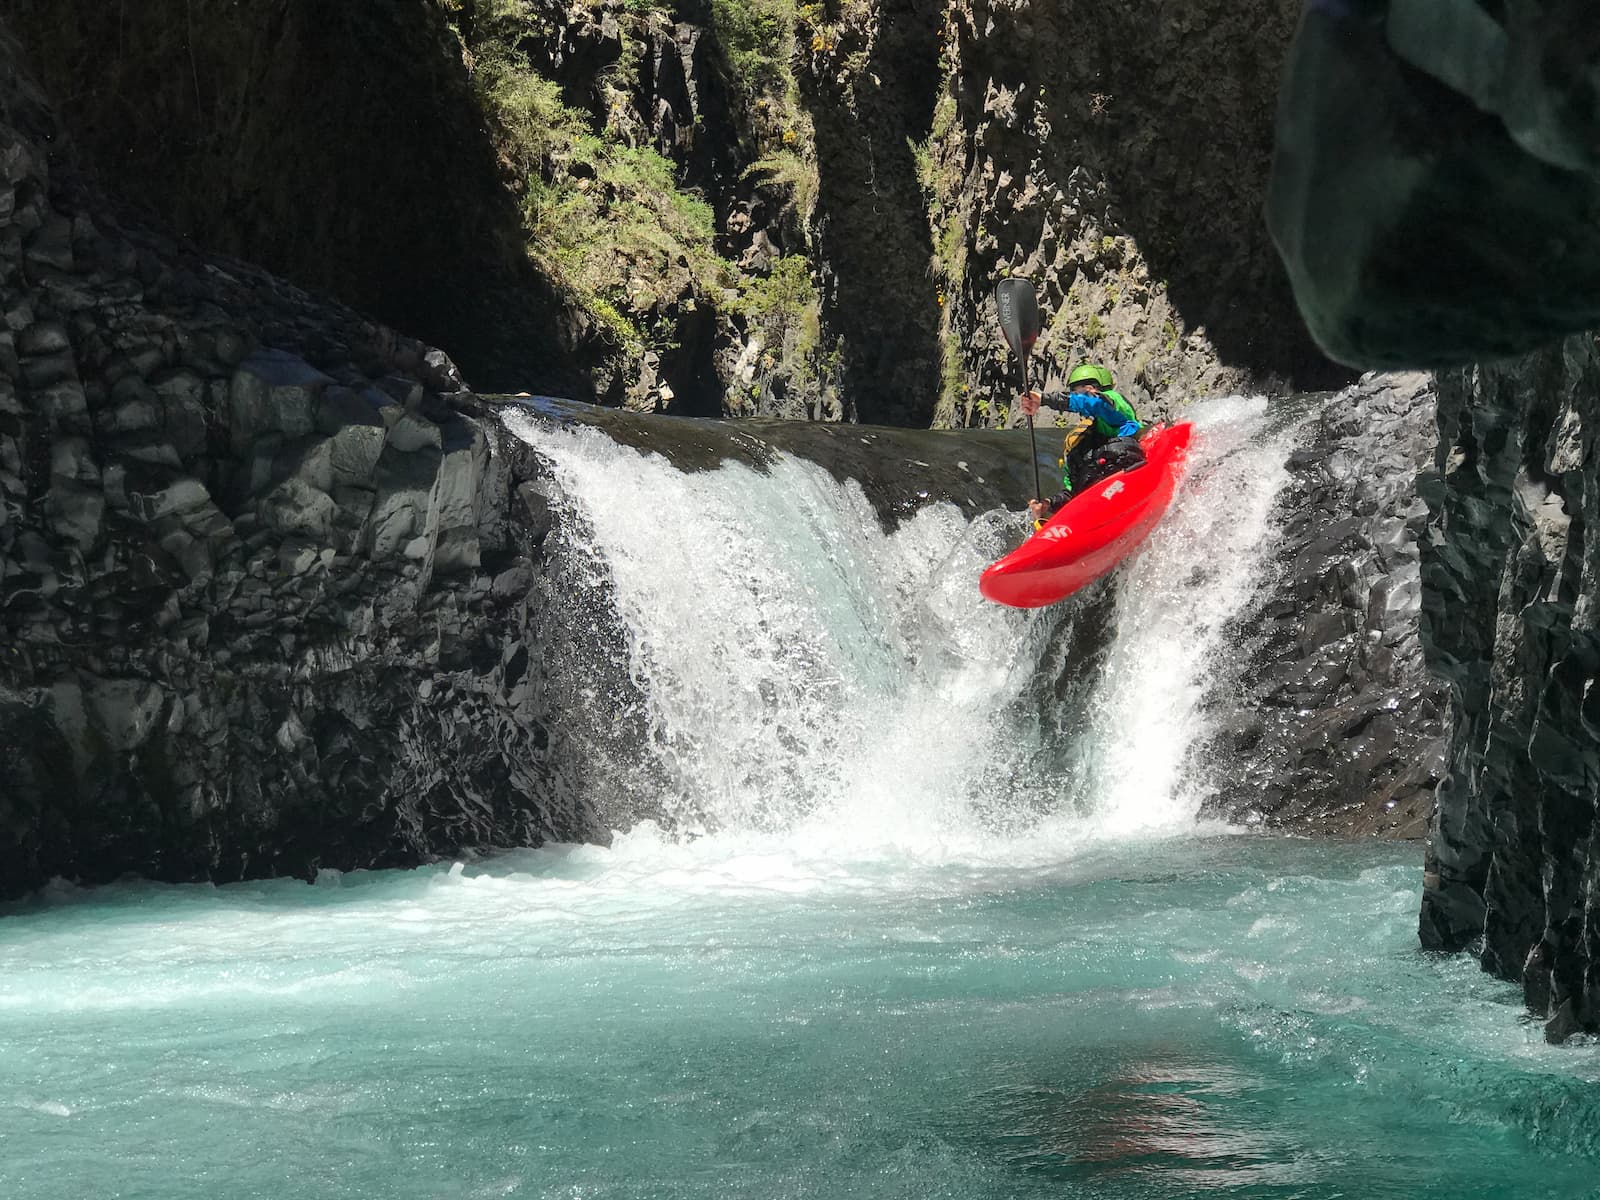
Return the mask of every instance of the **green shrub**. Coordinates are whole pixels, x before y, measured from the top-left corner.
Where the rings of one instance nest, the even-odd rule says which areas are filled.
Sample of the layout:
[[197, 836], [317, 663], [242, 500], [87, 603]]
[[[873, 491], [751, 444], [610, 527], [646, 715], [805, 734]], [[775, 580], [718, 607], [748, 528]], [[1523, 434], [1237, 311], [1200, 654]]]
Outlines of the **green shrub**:
[[745, 171], [746, 176], [764, 176], [767, 182], [788, 188], [796, 210], [804, 219], [810, 216], [819, 188], [819, 178], [815, 162], [792, 151], [779, 150], [758, 160]]
[[738, 297], [728, 305], [730, 310], [741, 315], [765, 337], [769, 346], [780, 351], [792, 348], [802, 375], [819, 365], [815, 360], [820, 338], [820, 303], [807, 260], [803, 256], [791, 255], [779, 259], [768, 276], [742, 279]]
[[941, 336], [941, 399], [946, 407], [952, 412], [956, 402], [967, 390], [961, 342], [955, 331], [947, 329]]
[[934, 111], [930, 133], [930, 140], [936, 143], [941, 143], [955, 126], [958, 113], [956, 97], [947, 90], [941, 94]]
[[763, 96], [783, 95], [794, 82], [789, 62], [794, 52], [798, 9], [794, 0], [711, 0], [711, 24], [727, 57], [737, 87], [751, 99]]

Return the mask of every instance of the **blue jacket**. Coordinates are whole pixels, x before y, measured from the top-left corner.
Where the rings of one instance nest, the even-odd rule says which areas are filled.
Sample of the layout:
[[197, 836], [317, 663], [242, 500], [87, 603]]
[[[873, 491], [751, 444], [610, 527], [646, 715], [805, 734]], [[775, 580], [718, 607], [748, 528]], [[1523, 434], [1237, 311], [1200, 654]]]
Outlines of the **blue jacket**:
[[1099, 431], [1108, 436], [1121, 437], [1136, 437], [1142, 428], [1140, 421], [1132, 414], [1131, 404], [1126, 412], [1114, 404], [1106, 394], [1096, 394], [1085, 392], [1073, 392], [1063, 396], [1058, 392], [1046, 397], [1046, 401], [1057, 407], [1063, 407], [1076, 414], [1096, 420]]

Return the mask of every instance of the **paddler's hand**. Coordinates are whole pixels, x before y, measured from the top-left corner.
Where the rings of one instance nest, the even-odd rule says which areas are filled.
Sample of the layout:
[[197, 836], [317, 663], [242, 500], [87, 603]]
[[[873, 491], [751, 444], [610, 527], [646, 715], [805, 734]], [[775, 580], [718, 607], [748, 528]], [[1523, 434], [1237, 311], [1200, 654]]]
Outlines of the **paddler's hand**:
[[1028, 505], [1030, 513], [1036, 524], [1045, 520], [1048, 515], [1045, 504], [1041, 501], [1037, 499], [1031, 499]]
[[1028, 417], [1034, 417], [1039, 411], [1042, 398], [1041, 393], [1035, 389], [1022, 394], [1018, 397], [1017, 406], [1022, 415]]

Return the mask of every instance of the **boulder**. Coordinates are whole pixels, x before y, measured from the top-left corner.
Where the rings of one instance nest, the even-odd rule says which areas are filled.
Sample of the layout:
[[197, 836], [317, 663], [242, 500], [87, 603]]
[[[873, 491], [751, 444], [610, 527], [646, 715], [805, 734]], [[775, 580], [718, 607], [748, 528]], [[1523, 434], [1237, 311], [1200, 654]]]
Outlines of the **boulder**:
[[435, 495], [443, 456], [436, 450], [421, 450], [410, 454], [390, 447], [381, 456], [376, 477], [376, 494], [364, 536], [365, 546], [374, 559], [381, 561], [398, 555], [420, 535], [436, 536], [438, 528]]
[[164, 517], [194, 511], [210, 506], [212, 500], [204, 484], [195, 479], [183, 476], [173, 477], [164, 472], [150, 472], [136, 480], [132, 479], [125, 485], [126, 505], [136, 517], [149, 524]]
[[[1432, 451], [1434, 403], [1432, 381], [1420, 372], [1370, 376], [1348, 390], [1309, 402], [1317, 407], [1299, 426], [1308, 442], [1289, 454], [1290, 479], [1273, 522], [1280, 541], [1264, 585], [1242, 612], [1229, 662], [1218, 663], [1213, 683], [1215, 732], [1202, 739], [1195, 763], [1208, 762], [1219, 781], [1205, 811], [1231, 820], [1321, 834], [1375, 833], [1402, 838], [1424, 835], [1441, 772], [1418, 771], [1418, 764], [1439, 761], [1446, 733], [1443, 692], [1427, 676], [1419, 632], [1421, 515], [1413, 482]], [[1252, 730], [1242, 745], [1235, 730]]]
[[310, 366], [298, 356], [278, 350], [264, 349], [245, 360], [233, 374], [228, 395], [228, 428], [232, 447], [236, 453], [244, 451], [262, 433], [278, 433], [292, 438], [312, 434], [322, 390], [333, 383], [331, 378]]

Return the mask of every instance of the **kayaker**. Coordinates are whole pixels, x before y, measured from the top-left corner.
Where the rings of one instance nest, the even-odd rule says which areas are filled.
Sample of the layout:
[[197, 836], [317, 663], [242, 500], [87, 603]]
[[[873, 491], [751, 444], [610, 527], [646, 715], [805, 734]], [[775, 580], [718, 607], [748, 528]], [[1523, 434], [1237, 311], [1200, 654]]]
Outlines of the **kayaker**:
[[1131, 404], [1113, 388], [1113, 376], [1104, 366], [1082, 363], [1069, 374], [1066, 391], [1043, 394], [1034, 389], [1018, 397], [1018, 409], [1023, 416], [1035, 416], [1043, 403], [1089, 420], [1067, 436], [1061, 463], [1063, 490], [1045, 500], [1030, 499], [1029, 508], [1036, 522], [1047, 519], [1071, 498], [1075, 487], [1086, 488], [1110, 474], [1142, 464], [1146, 458], [1136, 439], [1143, 426]]

